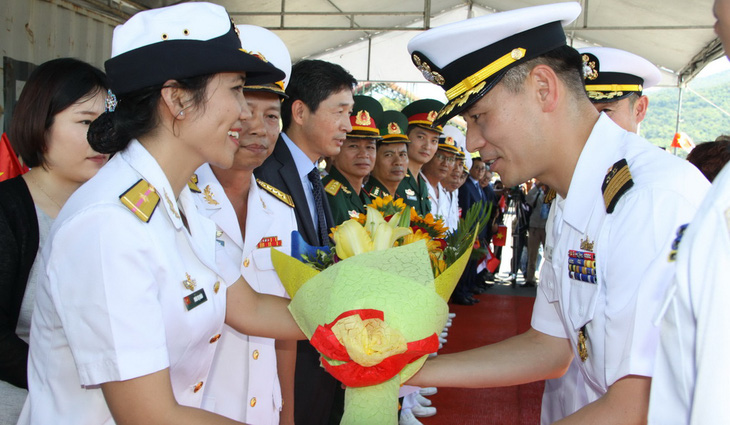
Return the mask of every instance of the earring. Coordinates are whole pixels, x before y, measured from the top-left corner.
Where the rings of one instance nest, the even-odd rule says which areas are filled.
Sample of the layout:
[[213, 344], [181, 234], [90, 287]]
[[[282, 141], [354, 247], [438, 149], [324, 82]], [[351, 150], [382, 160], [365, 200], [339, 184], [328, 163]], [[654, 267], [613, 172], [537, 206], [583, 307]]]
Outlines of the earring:
[[182, 110], [178, 113], [178, 117], [183, 118], [184, 116], [184, 110]]

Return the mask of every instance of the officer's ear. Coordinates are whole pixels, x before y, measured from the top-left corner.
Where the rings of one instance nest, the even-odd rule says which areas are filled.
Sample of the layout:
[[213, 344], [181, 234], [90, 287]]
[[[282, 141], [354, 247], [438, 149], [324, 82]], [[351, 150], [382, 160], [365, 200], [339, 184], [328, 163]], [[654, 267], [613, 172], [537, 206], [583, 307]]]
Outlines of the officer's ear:
[[170, 116], [174, 119], [184, 119], [186, 111], [192, 104], [192, 98], [190, 92], [182, 88], [176, 80], [168, 80], [163, 85], [161, 91], [161, 107], [162, 113], [166, 116]]
[[559, 92], [558, 88], [560, 80], [554, 70], [546, 64], [537, 64], [530, 72], [528, 76], [529, 81], [526, 82], [526, 87], [531, 87], [540, 106], [543, 112], [552, 112], [557, 108], [559, 97]]
[[649, 100], [646, 95], [641, 95], [634, 103], [633, 114], [637, 125], [644, 119], [648, 109]]

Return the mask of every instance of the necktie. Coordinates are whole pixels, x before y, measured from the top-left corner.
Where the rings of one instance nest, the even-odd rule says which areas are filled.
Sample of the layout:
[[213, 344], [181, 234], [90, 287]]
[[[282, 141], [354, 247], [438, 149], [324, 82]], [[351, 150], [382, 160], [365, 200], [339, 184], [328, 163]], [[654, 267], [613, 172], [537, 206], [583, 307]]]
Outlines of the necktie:
[[319, 175], [319, 171], [315, 168], [307, 174], [312, 186], [312, 191], [315, 203], [315, 208], [317, 217], [314, 219], [317, 225], [320, 245], [326, 245], [329, 241], [328, 229], [326, 224], [324, 204], [324, 190]]

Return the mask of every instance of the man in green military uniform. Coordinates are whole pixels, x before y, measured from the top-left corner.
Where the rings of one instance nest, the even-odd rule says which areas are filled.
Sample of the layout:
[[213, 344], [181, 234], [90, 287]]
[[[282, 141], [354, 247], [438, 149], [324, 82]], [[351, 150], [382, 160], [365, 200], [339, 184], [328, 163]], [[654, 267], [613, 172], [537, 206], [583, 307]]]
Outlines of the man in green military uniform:
[[377, 125], [383, 114], [382, 107], [378, 101], [368, 96], [354, 96], [354, 102], [353, 112], [350, 118], [352, 128], [338, 155], [332, 158], [333, 163], [329, 173], [322, 181], [333, 216], [334, 224], [338, 225], [347, 220], [366, 212], [365, 205], [370, 204], [370, 198], [363, 188], [363, 182], [373, 169], [376, 153], [376, 144], [380, 137], [380, 132]]
[[377, 154], [374, 168], [364, 187], [365, 191], [372, 197], [379, 197], [392, 196], [397, 199], [401, 197], [396, 192], [399, 185], [407, 173], [409, 160], [407, 147], [410, 142], [406, 133], [408, 122], [406, 116], [399, 111], [384, 111], [379, 127], [382, 140], [377, 143]]
[[409, 126], [407, 132], [407, 136], [411, 142], [408, 147], [409, 162], [407, 174], [400, 184], [396, 193], [409, 205], [415, 208], [417, 215], [424, 216], [432, 211], [428, 196], [428, 184], [420, 173], [422, 166], [433, 158], [437, 150], [439, 137], [442, 131], [442, 126], [431, 127], [444, 103], [431, 99], [422, 99], [414, 102], [405, 107], [402, 111], [408, 119]]

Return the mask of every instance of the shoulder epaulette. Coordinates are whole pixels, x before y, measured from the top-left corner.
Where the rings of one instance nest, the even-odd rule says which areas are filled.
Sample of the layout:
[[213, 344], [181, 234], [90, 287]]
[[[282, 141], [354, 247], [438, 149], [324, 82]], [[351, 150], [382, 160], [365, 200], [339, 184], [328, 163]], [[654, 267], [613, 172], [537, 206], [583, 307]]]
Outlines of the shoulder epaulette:
[[621, 196], [629, 190], [634, 184], [626, 159], [622, 159], [609, 168], [602, 185], [602, 192], [607, 213], [612, 213]]
[[193, 174], [187, 184], [190, 190], [195, 193], [201, 193], [201, 191], [198, 187], [197, 185], [198, 181], [198, 178], [196, 174]]
[[549, 189], [544, 198], [544, 204], [550, 204], [556, 197], [556, 191], [553, 189]]
[[324, 188], [325, 192], [331, 195], [331, 196], [335, 196], [338, 192], [342, 186], [342, 184], [338, 181], [334, 179], [332, 179]]
[[158, 205], [160, 198], [154, 187], [145, 180], [141, 179], [129, 189], [119, 196], [121, 202], [128, 208], [140, 219], [145, 222], [149, 222], [153, 213]]
[[274, 187], [267, 183], [266, 183], [259, 179], [256, 179], [257, 184], [262, 188], [286, 204], [293, 208], [296, 207], [291, 196]]

